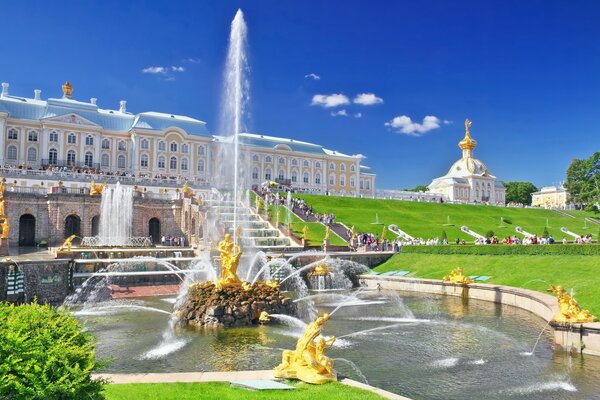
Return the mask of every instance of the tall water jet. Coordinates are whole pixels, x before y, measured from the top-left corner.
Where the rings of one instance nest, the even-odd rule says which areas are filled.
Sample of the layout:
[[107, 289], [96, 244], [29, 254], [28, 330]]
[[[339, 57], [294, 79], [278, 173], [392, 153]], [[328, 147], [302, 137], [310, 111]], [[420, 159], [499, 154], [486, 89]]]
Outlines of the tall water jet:
[[127, 245], [131, 239], [132, 235], [133, 205], [133, 191], [131, 187], [127, 186], [121, 186], [118, 181], [114, 188], [107, 188], [102, 192], [99, 234], [99, 245]]
[[[248, 65], [246, 53], [247, 39], [247, 28], [242, 10], [239, 8], [232, 22], [227, 59], [224, 74], [224, 83], [221, 113], [221, 133], [231, 138], [233, 155], [225, 151], [223, 162], [229, 163], [233, 157], [233, 181], [228, 183], [232, 183], [233, 205], [234, 209], [233, 230], [238, 226], [238, 208], [240, 185], [240, 175], [244, 169], [240, 168], [239, 141], [239, 135], [245, 127], [244, 121], [249, 95]], [[237, 245], [238, 238], [234, 236], [234, 241]]]

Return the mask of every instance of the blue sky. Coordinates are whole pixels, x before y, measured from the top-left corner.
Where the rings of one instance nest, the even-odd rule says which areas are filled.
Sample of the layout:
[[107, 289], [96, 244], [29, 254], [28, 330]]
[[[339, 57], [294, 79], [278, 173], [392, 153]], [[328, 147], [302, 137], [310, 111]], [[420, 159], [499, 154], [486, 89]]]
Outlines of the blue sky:
[[[472, 133], [479, 145], [475, 153], [500, 180], [530, 180], [538, 186], [560, 182], [572, 157], [587, 157], [600, 149], [600, 137], [597, 126], [600, 109], [600, 1], [306, 1], [256, 0], [248, 1], [161, 2], [83, 1], [63, 2], [3, 1], [2, 6], [3, 38], [0, 42], [0, 81], [9, 82], [11, 94], [33, 96], [33, 89], [42, 89], [42, 98], [61, 96], [60, 85], [68, 78], [74, 86], [74, 98], [84, 100], [97, 96], [100, 108], [118, 108], [119, 99], [127, 100], [128, 112], [157, 111], [187, 115], [206, 121], [214, 133], [218, 125], [222, 73], [230, 23], [238, 7], [242, 7], [248, 24], [251, 77], [250, 131], [318, 143], [329, 148], [351, 154], [362, 153], [378, 176], [378, 188], [404, 188], [426, 183], [443, 174], [460, 155], [457, 143], [464, 135], [464, 118], [473, 120]], [[165, 67], [164, 73], [141, 72], [150, 67]], [[325, 108], [331, 104], [347, 99], [348, 104]]]

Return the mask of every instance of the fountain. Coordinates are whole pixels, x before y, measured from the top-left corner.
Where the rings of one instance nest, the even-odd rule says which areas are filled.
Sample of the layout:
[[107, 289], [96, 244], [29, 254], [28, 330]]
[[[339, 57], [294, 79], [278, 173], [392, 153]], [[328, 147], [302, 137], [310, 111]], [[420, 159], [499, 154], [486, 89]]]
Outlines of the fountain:
[[548, 291], [556, 295], [559, 307], [558, 313], [553, 318], [554, 321], [560, 323], [567, 323], [571, 324], [578, 323], [588, 323], [596, 321], [596, 317], [591, 314], [589, 310], [582, 309], [574, 298], [572, 292], [568, 295], [562, 286], [557, 286], [551, 285]]

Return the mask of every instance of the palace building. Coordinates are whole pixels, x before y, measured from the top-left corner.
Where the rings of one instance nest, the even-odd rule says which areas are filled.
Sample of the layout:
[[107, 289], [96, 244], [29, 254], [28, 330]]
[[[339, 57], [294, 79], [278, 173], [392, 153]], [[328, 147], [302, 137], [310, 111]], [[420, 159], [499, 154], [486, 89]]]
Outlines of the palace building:
[[478, 144], [470, 135], [470, 128], [471, 122], [467, 119], [465, 122], [465, 136], [459, 143], [459, 147], [462, 151], [462, 157], [452, 165], [447, 174], [441, 177], [434, 179], [428, 187], [430, 193], [435, 193], [443, 195], [453, 202], [497, 204], [505, 204], [505, 195], [506, 189], [496, 177], [491, 174], [483, 162], [473, 157], [473, 151]]
[[[0, 165], [6, 168], [20, 168], [26, 170], [72, 170], [120, 176], [185, 180], [195, 189], [215, 187], [214, 177], [221, 173], [223, 163], [218, 156], [220, 146], [226, 146], [229, 139], [209, 133], [205, 122], [194, 118], [166, 113], [148, 112], [133, 114], [127, 111], [126, 102], [121, 100], [118, 110], [101, 109], [93, 97], [88, 103], [72, 99], [73, 88], [68, 81], [62, 88], [62, 98], [41, 99], [41, 90], [35, 90], [33, 98], [9, 95], [9, 84], [3, 82], [0, 97]], [[364, 155], [348, 155], [313, 144], [292, 139], [244, 133], [239, 135], [241, 157], [249, 168], [248, 186], [259, 187], [264, 181], [275, 181], [297, 190], [315, 193], [355, 196], [373, 196], [375, 192], [375, 176], [363, 163]]]

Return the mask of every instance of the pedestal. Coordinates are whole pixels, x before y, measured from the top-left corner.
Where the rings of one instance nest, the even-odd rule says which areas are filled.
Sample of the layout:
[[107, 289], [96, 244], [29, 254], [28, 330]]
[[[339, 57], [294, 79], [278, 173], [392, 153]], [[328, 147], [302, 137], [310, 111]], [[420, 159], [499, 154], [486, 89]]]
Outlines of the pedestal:
[[0, 256], [8, 256], [9, 254], [9, 239], [7, 238], [0, 238]]

